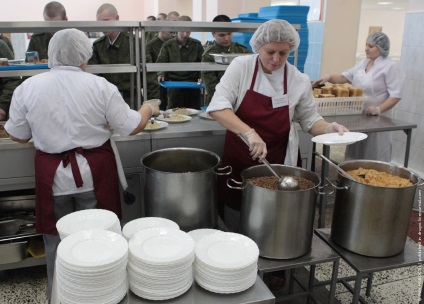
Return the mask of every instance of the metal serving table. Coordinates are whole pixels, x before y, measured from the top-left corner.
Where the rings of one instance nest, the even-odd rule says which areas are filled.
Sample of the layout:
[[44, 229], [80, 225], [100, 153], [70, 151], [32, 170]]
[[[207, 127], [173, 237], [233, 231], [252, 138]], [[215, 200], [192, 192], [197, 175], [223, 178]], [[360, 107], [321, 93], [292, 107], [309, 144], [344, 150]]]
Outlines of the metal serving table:
[[[290, 270], [289, 290], [289, 294], [287, 295], [277, 297], [276, 301], [278, 302], [303, 297], [307, 297], [309, 304], [309, 299], [312, 299], [317, 304], [317, 300], [314, 298], [313, 291], [314, 287], [325, 285], [330, 285], [330, 291], [327, 303], [331, 304], [334, 303], [337, 278], [340, 256], [318, 237], [313, 235], [311, 251], [304, 255], [298, 258], [282, 260], [280, 259], [272, 259], [260, 257], [258, 261], [258, 274], [262, 279], [265, 273], [270, 273], [282, 270]], [[331, 277], [331, 281], [319, 282], [315, 283], [315, 269], [317, 264], [325, 263], [332, 262], [333, 264]], [[295, 278], [295, 268], [310, 266], [309, 280], [307, 288], [300, 281]], [[293, 294], [294, 281], [296, 281], [304, 291]]]
[[[343, 125], [353, 132], [362, 132], [367, 133], [403, 130], [407, 137], [404, 160], [404, 166], [407, 167], [408, 165], [412, 133], [412, 129], [418, 126], [416, 124], [393, 119], [383, 116], [368, 116], [361, 114], [356, 115], [334, 116], [325, 116], [324, 119], [329, 122], [336, 121], [338, 123]], [[327, 195], [319, 195], [318, 201], [319, 211], [318, 227], [322, 229], [325, 225], [325, 214], [327, 206]], [[325, 183], [325, 179], [328, 175], [329, 164], [323, 160], [321, 170], [321, 182], [323, 186]], [[315, 157], [314, 153], [316, 150], [316, 144], [313, 142], [312, 151], [312, 155], [310, 156], [312, 164], [311, 167], [312, 171], [315, 171]], [[326, 145], [323, 145], [323, 150], [322, 154], [328, 158], [330, 157], [330, 146]]]
[[[356, 272], [356, 276], [338, 279], [338, 282], [342, 283], [353, 295], [352, 304], [360, 303], [367, 303], [360, 295], [361, 283], [364, 278], [367, 278], [366, 295], [369, 296], [371, 291], [372, 283], [372, 277], [374, 272], [388, 270], [416, 265], [419, 265], [423, 261], [422, 257], [418, 254], [419, 251], [418, 246], [407, 241], [403, 252], [397, 255], [390, 257], [379, 258], [375, 257], [369, 257], [357, 254], [341, 247], [334, 242], [331, 237], [331, 229], [327, 228], [315, 230], [315, 233], [326, 243], [333, 248], [350, 267]], [[347, 282], [353, 280], [355, 281], [353, 289]]]
[[[155, 303], [173, 303], [177, 304], [198, 303], [219, 304], [223, 303], [228, 304], [251, 304], [255, 303], [259, 304], [271, 304], [275, 303], [275, 298], [261, 279], [258, 276], [255, 284], [251, 287], [243, 292], [231, 294], [220, 294], [207, 291], [194, 282], [190, 289], [185, 293], [179, 297], [168, 300], [158, 301], [147, 300], [139, 297], [129, 290], [127, 294], [118, 304], [132, 304]], [[53, 304], [59, 304], [59, 299], [58, 299], [56, 282], [54, 279], [51, 302]]]

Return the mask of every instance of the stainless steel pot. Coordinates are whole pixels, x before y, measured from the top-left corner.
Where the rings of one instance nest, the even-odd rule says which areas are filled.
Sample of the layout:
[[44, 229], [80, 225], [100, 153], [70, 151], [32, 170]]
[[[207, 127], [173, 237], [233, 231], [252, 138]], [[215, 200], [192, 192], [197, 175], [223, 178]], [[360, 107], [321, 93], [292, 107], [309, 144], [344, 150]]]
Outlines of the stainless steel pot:
[[332, 239], [341, 246], [355, 253], [373, 257], [387, 257], [401, 253], [405, 246], [411, 213], [417, 185], [420, 180], [418, 176], [405, 168], [388, 163], [368, 160], [353, 160], [338, 164], [346, 171], [356, 169], [360, 167], [385, 172], [411, 180], [413, 185], [408, 187], [400, 188], [389, 188], [372, 186], [353, 181], [339, 174], [336, 189], [335, 203], [331, 233]]
[[[146, 216], [163, 217], [174, 221], [179, 225], [181, 230], [188, 231], [201, 228], [215, 228], [217, 223], [217, 205], [216, 184], [217, 174], [231, 174], [231, 168], [227, 167], [221, 169], [217, 168], [220, 162], [220, 158], [215, 153], [201, 149], [189, 148], [172, 148], [154, 151], [143, 156], [141, 162], [144, 167], [144, 192], [145, 212]], [[224, 170], [229, 170], [230, 172], [220, 172]]]
[[[231, 179], [226, 182], [230, 188], [243, 190], [242, 198], [240, 228], [241, 233], [253, 239], [257, 244], [260, 250], [260, 256], [265, 257], [279, 259], [289, 259], [298, 257], [303, 255], [310, 251], [313, 233], [313, 226], [318, 185], [320, 184], [320, 178], [313, 172], [300, 168], [282, 165], [277, 165], [273, 164], [272, 167], [279, 175], [292, 175], [302, 177], [312, 181], [315, 185], [312, 189], [291, 191], [271, 190], [260, 187], [247, 183], [246, 180], [253, 177], [270, 176], [269, 170], [266, 166], [262, 165], [251, 167], [243, 171], [241, 175], [243, 182], [238, 182]], [[232, 182], [240, 186], [231, 185]]]

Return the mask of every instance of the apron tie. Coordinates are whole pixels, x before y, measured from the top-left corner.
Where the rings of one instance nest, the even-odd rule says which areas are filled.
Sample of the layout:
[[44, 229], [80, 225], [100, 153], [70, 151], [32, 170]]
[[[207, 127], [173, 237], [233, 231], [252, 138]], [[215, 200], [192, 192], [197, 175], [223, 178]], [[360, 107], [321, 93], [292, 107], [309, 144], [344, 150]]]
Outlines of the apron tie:
[[82, 177], [80, 172], [75, 153], [78, 153], [82, 155], [84, 154], [84, 152], [83, 148], [79, 147], [68, 151], [64, 156], [62, 161], [63, 163], [63, 167], [66, 168], [69, 163], [71, 164], [71, 168], [76, 186], [78, 188], [82, 187], [83, 183]]

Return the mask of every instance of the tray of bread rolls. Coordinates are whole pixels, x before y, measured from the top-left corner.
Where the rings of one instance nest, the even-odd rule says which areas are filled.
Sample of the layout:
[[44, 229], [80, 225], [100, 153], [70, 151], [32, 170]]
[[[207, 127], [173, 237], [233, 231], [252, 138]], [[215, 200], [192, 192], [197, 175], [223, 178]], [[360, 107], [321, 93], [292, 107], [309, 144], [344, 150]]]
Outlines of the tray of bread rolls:
[[319, 88], [314, 88], [313, 93], [318, 111], [319, 114], [323, 116], [344, 115], [349, 115], [360, 114], [363, 112], [365, 103], [369, 98], [363, 95], [363, 91], [359, 88], [350, 85], [340, 84], [327, 84]]

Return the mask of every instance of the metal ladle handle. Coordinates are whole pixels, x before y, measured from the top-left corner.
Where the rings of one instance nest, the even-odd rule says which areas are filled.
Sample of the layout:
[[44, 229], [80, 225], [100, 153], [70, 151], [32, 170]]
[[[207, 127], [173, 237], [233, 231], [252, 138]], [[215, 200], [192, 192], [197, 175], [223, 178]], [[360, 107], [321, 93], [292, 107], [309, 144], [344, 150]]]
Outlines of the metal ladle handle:
[[[281, 178], [272, 167], [270, 163], [265, 159], [264, 159], [260, 162], [263, 162], [273, 174], [275, 176], [280, 180]], [[238, 135], [244, 142], [249, 148], [250, 146], [250, 145], [247, 139], [243, 134], [239, 133]]]
[[357, 181], [355, 179], [340, 167], [337, 165], [332, 161], [320, 153], [319, 152], [315, 152], [319, 157], [323, 159], [337, 169], [340, 173], [344, 175], [348, 178], [353, 181]]

